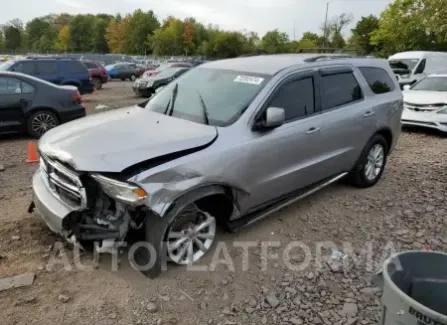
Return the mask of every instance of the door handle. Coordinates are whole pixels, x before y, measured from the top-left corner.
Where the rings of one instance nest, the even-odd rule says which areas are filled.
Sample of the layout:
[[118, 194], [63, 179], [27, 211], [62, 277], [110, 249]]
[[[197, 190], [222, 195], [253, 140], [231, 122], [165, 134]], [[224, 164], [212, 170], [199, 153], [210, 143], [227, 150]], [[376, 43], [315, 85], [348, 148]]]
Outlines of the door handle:
[[375, 115], [375, 111], [368, 111], [362, 116], [367, 117], [369, 117]]
[[311, 127], [307, 132], [306, 130], [306, 134], [312, 134], [320, 131], [320, 128], [318, 127]]

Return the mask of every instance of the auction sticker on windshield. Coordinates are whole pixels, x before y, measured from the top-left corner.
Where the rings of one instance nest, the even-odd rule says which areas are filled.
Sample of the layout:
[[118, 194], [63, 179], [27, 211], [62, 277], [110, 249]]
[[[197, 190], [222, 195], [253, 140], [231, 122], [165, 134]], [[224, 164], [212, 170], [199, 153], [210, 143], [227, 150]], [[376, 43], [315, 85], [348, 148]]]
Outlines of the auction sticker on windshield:
[[251, 76], [238, 75], [234, 80], [234, 82], [245, 83], [250, 84], [259, 85], [263, 82], [264, 78], [257, 77]]

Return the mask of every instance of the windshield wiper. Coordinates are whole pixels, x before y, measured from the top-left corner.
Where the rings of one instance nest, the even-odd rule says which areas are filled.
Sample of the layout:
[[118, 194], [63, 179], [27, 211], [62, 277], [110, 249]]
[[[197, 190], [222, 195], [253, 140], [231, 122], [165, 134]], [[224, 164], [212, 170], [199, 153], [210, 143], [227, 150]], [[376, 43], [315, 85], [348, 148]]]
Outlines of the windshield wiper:
[[200, 90], [196, 90], [198, 95], [199, 96], [201, 105], [203, 112], [205, 123], [207, 125], [209, 125], [209, 113], [205, 103], [202, 96], [201, 95], [199, 91]]
[[174, 110], [175, 101], [177, 96], [178, 88], [178, 84], [176, 83], [172, 92], [171, 99], [168, 104], [167, 106], [164, 114], [167, 115], [171, 116]]

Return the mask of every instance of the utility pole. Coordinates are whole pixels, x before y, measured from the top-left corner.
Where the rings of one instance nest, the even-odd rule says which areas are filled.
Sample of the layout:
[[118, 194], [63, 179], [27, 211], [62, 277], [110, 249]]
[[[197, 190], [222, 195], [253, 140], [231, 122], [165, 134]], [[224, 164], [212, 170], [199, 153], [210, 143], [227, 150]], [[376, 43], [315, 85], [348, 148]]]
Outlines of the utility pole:
[[327, 26], [328, 14], [329, 6], [329, 2], [326, 2], [326, 13], [324, 27], [324, 41], [323, 46], [324, 50], [326, 48], [327, 38]]

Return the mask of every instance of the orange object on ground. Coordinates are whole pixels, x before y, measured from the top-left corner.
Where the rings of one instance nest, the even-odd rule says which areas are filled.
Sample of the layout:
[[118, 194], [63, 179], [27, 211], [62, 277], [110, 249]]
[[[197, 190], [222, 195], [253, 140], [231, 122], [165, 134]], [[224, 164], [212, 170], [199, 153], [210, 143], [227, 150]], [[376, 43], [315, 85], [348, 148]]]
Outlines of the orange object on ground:
[[39, 162], [39, 158], [38, 155], [34, 142], [28, 142], [28, 156], [26, 160], [27, 163], [32, 163]]

